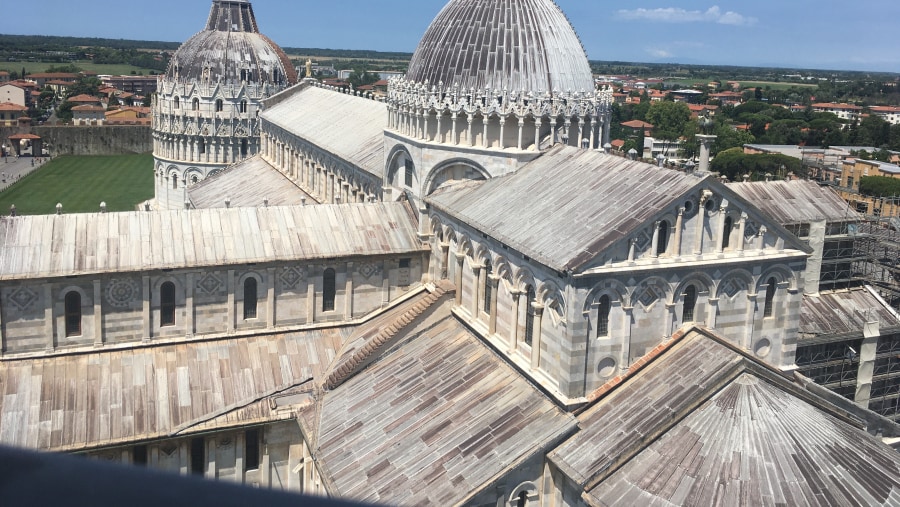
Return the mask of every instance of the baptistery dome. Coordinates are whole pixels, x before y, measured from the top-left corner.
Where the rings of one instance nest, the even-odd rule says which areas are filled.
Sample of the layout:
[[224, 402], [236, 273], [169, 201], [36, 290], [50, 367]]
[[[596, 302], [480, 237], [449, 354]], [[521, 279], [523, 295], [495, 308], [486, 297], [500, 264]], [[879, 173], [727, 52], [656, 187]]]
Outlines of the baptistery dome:
[[584, 48], [566, 16], [552, 0], [451, 0], [433, 21], [421, 41], [410, 63], [407, 79], [414, 82], [448, 86], [458, 85], [460, 89], [525, 91], [534, 93], [553, 92], [585, 92], [595, 90], [592, 74]]
[[238, 84], [243, 82], [281, 86], [292, 85], [297, 82], [297, 74], [289, 59], [281, 48], [264, 35], [260, 34], [251, 4], [244, 0], [215, 0], [213, 4], [206, 28], [185, 42], [173, 56], [166, 75], [170, 79], [181, 81], [204, 83]]

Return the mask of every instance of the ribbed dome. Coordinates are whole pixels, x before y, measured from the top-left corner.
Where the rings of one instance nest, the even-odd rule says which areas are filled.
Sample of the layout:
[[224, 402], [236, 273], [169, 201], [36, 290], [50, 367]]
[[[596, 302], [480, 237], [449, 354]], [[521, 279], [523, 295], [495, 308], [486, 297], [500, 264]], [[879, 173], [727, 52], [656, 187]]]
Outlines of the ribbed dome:
[[559, 7], [551, 0], [451, 0], [438, 15], [424, 35], [410, 63], [407, 80], [420, 83], [427, 81], [434, 86], [443, 81], [444, 86], [458, 85], [463, 89], [485, 89], [534, 92], [592, 92], [594, 88], [593, 78], [585, 51], [573, 28]]
[[243, 80], [252, 83], [286, 86], [297, 82], [297, 74], [289, 59], [280, 47], [259, 32], [251, 4], [243, 0], [214, 0], [205, 30], [195, 35], [181, 46], [172, 58], [166, 77], [178, 80], [207, 83], [240, 84]]

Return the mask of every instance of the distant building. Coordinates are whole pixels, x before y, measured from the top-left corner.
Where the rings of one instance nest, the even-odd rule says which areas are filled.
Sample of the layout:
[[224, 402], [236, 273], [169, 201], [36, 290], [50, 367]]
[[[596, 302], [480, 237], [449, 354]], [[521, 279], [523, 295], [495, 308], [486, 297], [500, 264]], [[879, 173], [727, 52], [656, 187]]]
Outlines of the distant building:
[[900, 196], [880, 197], [868, 196], [860, 193], [860, 182], [863, 177], [872, 176], [879, 176], [900, 179], [900, 166], [888, 163], [855, 159], [849, 159], [842, 162], [842, 175], [839, 189], [842, 197], [857, 211], [862, 214], [879, 217], [900, 217]]
[[871, 113], [880, 117], [892, 125], [896, 125], [900, 124], [900, 107], [896, 106], [876, 106], [870, 108]]
[[80, 78], [80, 74], [70, 73], [36, 73], [32, 74], [28, 74], [26, 78], [36, 83], [38, 88], [42, 89], [51, 81], [60, 81], [73, 84]]
[[841, 119], [851, 121], [858, 120], [863, 108], [859, 106], [843, 103], [818, 103], [812, 105], [813, 111], [817, 113], [833, 113]]
[[158, 80], [157, 76], [109, 76], [102, 79], [104, 86], [112, 87], [124, 92], [139, 95], [149, 95], [156, 92]]
[[13, 127], [18, 125], [21, 118], [25, 116], [27, 109], [23, 106], [9, 102], [0, 103], [0, 126]]
[[710, 100], [715, 100], [720, 101], [723, 106], [730, 105], [734, 106], [739, 105], [743, 103], [743, 94], [739, 92], [733, 91], [724, 91], [726, 92], [714, 93], [710, 94], [709, 97]]
[[655, 160], [661, 155], [667, 159], [676, 158], [680, 156], [680, 152], [683, 143], [679, 140], [669, 140], [657, 139], [653, 137], [645, 137], [644, 142], [644, 150], [643, 154], [644, 158], [651, 158]]
[[24, 88], [12, 83], [7, 83], [3, 84], [0, 84], [0, 103], [10, 103], [25, 107], [27, 106], [26, 97], [29, 92]]
[[106, 119], [105, 114], [106, 110], [101, 106], [88, 104], [72, 107], [73, 119], [73, 124], [77, 126], [99, 125], [103, 125]]

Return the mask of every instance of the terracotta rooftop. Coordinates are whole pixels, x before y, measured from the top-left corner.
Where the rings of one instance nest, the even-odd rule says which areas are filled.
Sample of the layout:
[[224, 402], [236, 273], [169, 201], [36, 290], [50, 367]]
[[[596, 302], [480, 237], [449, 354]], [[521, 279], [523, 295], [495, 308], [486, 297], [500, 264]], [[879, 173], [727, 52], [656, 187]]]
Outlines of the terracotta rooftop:
[[94, 102], [98, 103], [102, 102], [100, 98], [84, 94], [83, 94], [72, 97], [70, 97], [67, 99], [69, 102], [82, 103], [94, 103]]
[[621, 125], [627, 127], [635, 129], [650, 129], [654, 128], [654, 125], [643, 121], [637, 120], [630, 121], [621, 123]]
[[23, 106], [9, 102], [0, 103], [0, 111], [15, 111], [22, 112], [27, 111], [27, 108]]

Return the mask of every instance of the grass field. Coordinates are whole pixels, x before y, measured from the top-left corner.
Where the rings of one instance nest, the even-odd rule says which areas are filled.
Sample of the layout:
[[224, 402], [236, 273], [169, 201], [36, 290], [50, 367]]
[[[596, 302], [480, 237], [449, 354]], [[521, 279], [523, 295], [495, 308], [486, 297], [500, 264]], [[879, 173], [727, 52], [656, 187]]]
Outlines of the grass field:
[[[145, 75], [150, 75], [151, 70], [137, 67], [125, 64], [95, 64], [90, 61], [77, 61], [72, 63], [84, 71], [95, 72], [100, 75], [130, 75], [132, 71], [141, 72]], [[0, 70], [4, 70], [10, 72], [21, 72], [23, 67], [28, 74], [46, 72], [47, 69], [55, 66], [57, 67], [68, 64], [43, 62], [0, 62]]]
[[133, 211], [137, 204], [153, 197], [154, 191], [152, 154], [143, 155], [60, 157], [48, 163], [42, 168], [27, 176], [0, 194], [0, 213], [7, 214], [11, 205], [15, 203], [18, 213], [24, 215], [53, 214], [57, 203], [63, 203], [65, 213], [98, 212], [100, 202], [106, 202], [108, 211]]

